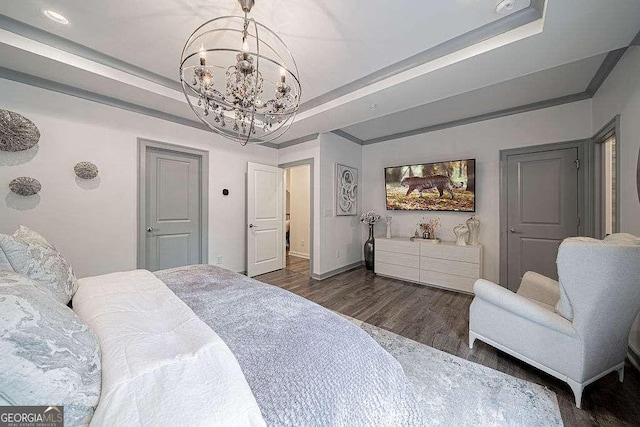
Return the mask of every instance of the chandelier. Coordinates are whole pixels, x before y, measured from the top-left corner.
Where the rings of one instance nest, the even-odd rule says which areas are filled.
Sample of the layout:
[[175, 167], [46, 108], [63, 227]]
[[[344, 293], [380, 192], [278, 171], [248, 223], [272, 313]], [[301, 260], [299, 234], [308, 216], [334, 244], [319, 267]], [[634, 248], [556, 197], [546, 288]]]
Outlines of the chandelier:
[[267, 142], [282, 136], [292, 123], [299, 106], [301, 90], [296, 63], [286, 45], [272, 30], [247, 16], [255, 0], [238, 0], [245, 16], [224, 16], [213, 19], [198, 27], [187, 40], [182, 53], [180, 67], [180, 78], [187, 101], [194, 112], [210, 129], [219, 134], [242, 144]]

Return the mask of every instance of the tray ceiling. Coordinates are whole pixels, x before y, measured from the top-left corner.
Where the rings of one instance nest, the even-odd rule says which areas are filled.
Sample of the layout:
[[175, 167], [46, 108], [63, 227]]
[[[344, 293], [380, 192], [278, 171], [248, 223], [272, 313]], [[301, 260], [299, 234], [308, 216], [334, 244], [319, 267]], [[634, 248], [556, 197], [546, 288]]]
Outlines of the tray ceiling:
[[[520, 0], [514, 13], [504, 18], [494, 12], [496, 0], [463, 0], [436, 2], [365, 0], [349, 1], [329, 0], [258, 0], [251, 15], [277, 32], [287, 43], [298, 62], [303, 86], [302, 109], [288, 133], [276, 143], [342, 128], [363, 141], [537, 101], [583, 92], [608, 52], [628, 46], [640, 29], [640, 3], [636, 0], [616, 0], [616, 9], [599, 0]], [[134, 110], [201, 128], [176, 84], [179, 57], [184, 41], [196, 26], [213, 17], [241, 12], [236, 1], [172, 0], [33, 0], [28, 2], [10, 1], [0, 3], [0, 76], [112, 105]], [[70, 20], [70, 25], [59, 25], [44, 17], [42, 9], [58, 10]]]

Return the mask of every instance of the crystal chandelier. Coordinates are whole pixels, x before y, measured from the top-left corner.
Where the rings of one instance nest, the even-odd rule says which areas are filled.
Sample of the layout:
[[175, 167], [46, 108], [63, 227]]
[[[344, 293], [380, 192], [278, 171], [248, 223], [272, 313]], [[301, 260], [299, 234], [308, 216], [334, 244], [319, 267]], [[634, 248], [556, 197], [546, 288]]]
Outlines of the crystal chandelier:
[[270, 29], [247, 16], [255, 0], [238, 0], [244, 12], [244, 16], [225, 16], [213, 19], [198, 27], [187, 40], [182, 53], [180, 67], [181, 82], [187, 101], [199, 119], [215, 132], [242, 144], [267, 142], [279, 137], [289, 128], [299, 107], [301, 90], [296, 63], [285, 43]]

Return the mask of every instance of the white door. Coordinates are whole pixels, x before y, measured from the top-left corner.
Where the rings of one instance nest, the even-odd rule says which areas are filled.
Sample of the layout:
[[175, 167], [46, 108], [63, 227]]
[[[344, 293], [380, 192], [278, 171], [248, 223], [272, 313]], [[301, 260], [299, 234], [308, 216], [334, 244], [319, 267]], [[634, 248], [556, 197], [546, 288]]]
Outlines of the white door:
[[284, 219], [283, 207], [284, 193], [284, 170], [276, 167], [248, 162], [247, 202], [247, 275], [251, 277], [284, 268], [284, 235], [283, 231]]

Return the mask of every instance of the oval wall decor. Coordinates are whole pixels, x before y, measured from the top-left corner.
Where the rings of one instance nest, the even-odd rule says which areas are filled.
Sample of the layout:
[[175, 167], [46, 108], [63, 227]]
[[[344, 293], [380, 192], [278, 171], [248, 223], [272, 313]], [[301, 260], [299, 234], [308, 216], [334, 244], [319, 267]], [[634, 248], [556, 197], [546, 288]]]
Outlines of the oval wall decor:
[[42, 187], [39, 181], [33, 178], [27, 177], [18, 177], [10, 182], [9, 187], [12, 192], [22, 196], [31, 196], [35, 195], [40, 192]]
[[0, 109], [0, 151], [9, 151], [14, 152], [27, 150], [37, 144], [41, 135], [35, 124], [25, 117], [15, 112]]
[[74, 171], [77, 176], [82, 179], [93, 179], [97, 177], [99, 171], [96, 165], [90, 162], [83, 161], [78, 163], [74, 166]]

